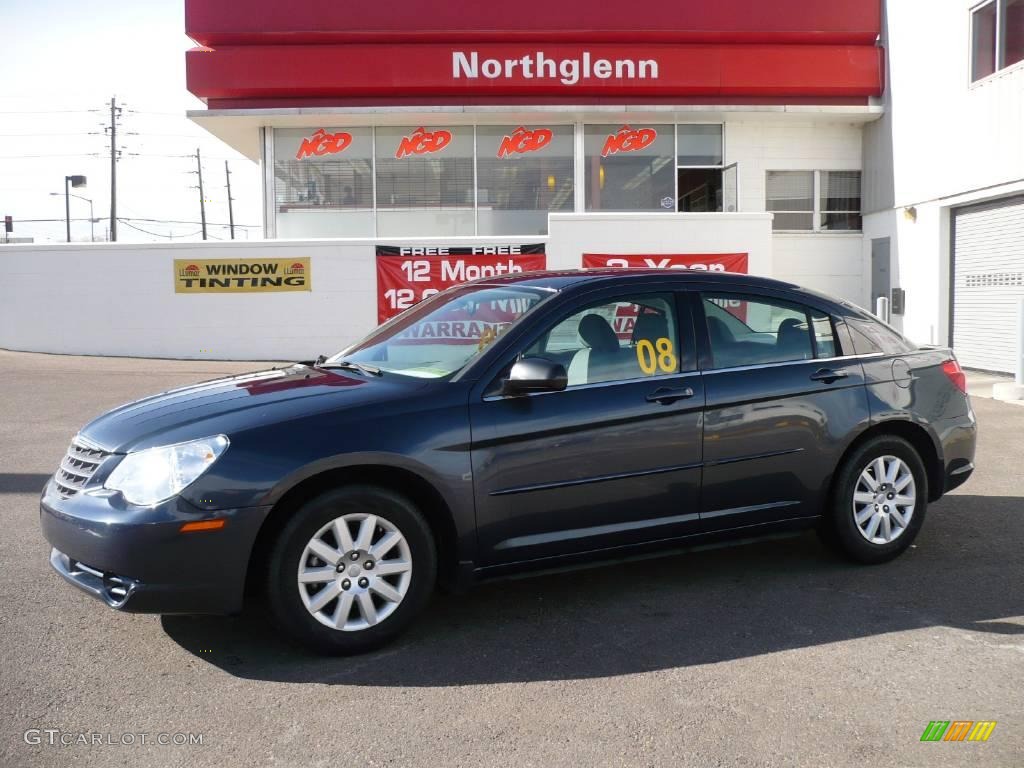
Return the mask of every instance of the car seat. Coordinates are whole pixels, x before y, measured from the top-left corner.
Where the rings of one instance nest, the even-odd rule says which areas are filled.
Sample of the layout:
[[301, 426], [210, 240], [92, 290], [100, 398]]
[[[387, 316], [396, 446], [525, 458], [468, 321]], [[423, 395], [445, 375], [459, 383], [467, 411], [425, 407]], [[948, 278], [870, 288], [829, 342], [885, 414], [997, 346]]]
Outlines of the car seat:
[[571, 360], [567, 373], [569, 386], [603, 380], [619, 359], [621, 350], [618, 338], [608, 321], [596, 314], [588, 314], [581, 319], [578, 326], [578, 333], [587, 346], [576, 353]]
[[785, 360], [806, 359], [810, 358], [810, 341], [806, 323], [796, 318], [786, 318], [779, 324], [776, 343], [776, 358], [781, 361]]

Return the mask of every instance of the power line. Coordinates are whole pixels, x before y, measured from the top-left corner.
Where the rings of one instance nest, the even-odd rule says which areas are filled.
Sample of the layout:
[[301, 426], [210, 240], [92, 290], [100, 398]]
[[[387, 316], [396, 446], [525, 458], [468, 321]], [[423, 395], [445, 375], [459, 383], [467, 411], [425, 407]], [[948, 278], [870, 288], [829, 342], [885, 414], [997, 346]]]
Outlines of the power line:
[[23, 111], [19, 110], [5, 111], [0, 111], [0, 114], [13, 115], [37, 115], [60, 114], [83, 114], [99, 112], [101, 110], [95, 109], [88, 109], [86, 110], [55, 110], [33, 111]]
[[[140, 221], [150, 223], [199, 225], [200, 221], [158, 219], [137, 217], [118, 217], [118, 221], [125, 223], [133, 221]], [[23, 218], [15, 216], [15, 223], [31, 223], [35, 222], [46, 223], [65, 222], [65, 217], [55, 218]], [[213, 227], [230, 228], [230, 223], [212, 223], [208, 222], [208, 226]], [[235, 227], [254, 228], [258, 228], [262, 225], [248, 225], [235, 223]], [[90, 221], [90, 217], [72, 217], [70, 221]]]
[[192, 237], [201, 232], [202, 230], [191, 233], [178, 235], [170, 233], [156, 233], [131, 224], [128, 220], [120, 219], [121, 222], [127, 226], [138, 231], [152, 236], [171, 239], [178, 238]]
[[[121, 220], [142, 221], [152, 223], [167, 223], [182, 224], [201, 225], [202, 221], [182, 220], [174, 220], [134, 217], [122, 217]], [[215, 223], [207, 222], [207, 226], [225, 227], [229, 227], [230, 223]], [[262, 225], [246, 225], [236, 223], [234, 227], [258, 228]]]
[[0, 156], [0, 160], [10, 160], [33, 159], [47, 158], [70, 157], [99, 157], [99, 153], [70, 153], [68, 154], [45, 154], [23, 155]]

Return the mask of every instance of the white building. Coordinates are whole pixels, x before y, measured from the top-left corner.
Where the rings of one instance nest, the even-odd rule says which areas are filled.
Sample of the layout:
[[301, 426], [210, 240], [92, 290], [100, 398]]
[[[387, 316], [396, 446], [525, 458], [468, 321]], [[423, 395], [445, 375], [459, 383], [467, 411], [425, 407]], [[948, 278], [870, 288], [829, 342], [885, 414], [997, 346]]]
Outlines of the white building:
[[1014, 370], [1016, 301], [1024, 295], [1024, 0], [946, 0], [925, 4], [895, 1], [887, 3], [883, 41], [888, 67], [883, 116], [864, 131], [863, 271], [870, 300], [894, 286], [906, 290], [906, 312], [893, 322], [915, 341], [953, 345], [964, 366], [1006, 372]]
[[[294, 359], [340, 348], [407, 304], [448, 283], [432, 271], [436, 250], [468, 249], [479, 268], [507, 268], [527, 245], [533, 265], [562, 268], [624, 263], [740, 269], [801, 283], [871, 308], [879, 294], [895, 297], [892, 322], [918, 343], [953, 344], [963, 364], [985, 370], [1012, 371], [1014, 305], [1024, 286], [1024, 0], [910, 2], [725, 0], [699, 5], [650, 0], [642, 8], [570, 0], [514, 15], [493, 4], [332, 4], [254, 0], [243, 7], [237, 0], [186, 0], [186, 30], [202, 47], [187, 53], [188, 87], [208, 104], [191, 118], [262, 165], [266, 242], [145, 246], [7, 246], [6, 279], [0, 286], [0, 347], [58, 352], [197, 357]], [[176, 292], [176, 261], [241, 257], [310, 259], [309, 291], [199, 296]], [[421, 253], [407, 270], [384, 270], [386, 253]], [[97, 334], [74, 319], [101, 315], [110, 331]], [[54, 280], [76, 289], [53, 293]]]

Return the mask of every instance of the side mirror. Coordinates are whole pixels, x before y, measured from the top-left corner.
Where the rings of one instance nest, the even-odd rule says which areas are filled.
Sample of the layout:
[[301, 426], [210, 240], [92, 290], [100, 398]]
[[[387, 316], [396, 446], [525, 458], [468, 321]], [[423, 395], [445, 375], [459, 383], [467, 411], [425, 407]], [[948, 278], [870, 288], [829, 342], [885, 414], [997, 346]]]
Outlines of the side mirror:
[[503, 381], [502, 394], [512, 396], [536, 392], [561, 391], [567, 387], [567, 373], [565, 368], [562, 364], [540, 357], [533, 357], [521, 359], [515, 362], [511, 370], [508, 378]]

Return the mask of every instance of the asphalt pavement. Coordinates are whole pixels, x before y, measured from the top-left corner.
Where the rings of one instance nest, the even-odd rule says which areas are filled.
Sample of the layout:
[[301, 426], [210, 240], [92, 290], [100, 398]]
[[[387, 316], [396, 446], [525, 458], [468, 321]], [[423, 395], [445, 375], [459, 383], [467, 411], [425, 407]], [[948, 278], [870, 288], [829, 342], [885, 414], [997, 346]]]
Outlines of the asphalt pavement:
[[[839, 561], [811, 535], [488, 584], [464, 596], [437, 595], [414, 630], [380, 652], [354, 658], [319, 658], [287, 645], [254, 612], [240, 617], [170, 617], [118, 614], [67, 585], [51, 571], [38, 524], [37, 495], [78, 427], [103, 410], [145, 394], [266, 364], [68, 357], [0, 352], [0, 766], [345, 766], [815, 766], [1019, 766], [1024, 759], [1024, 409], [976, 397], [980, 434], [976, 475], [964, 486], [932, 507], [916, 544], [894, 563], [867, 568]], [[931, 720], [997, 721], [987, 743], [923, 743], [920, 736]]]

